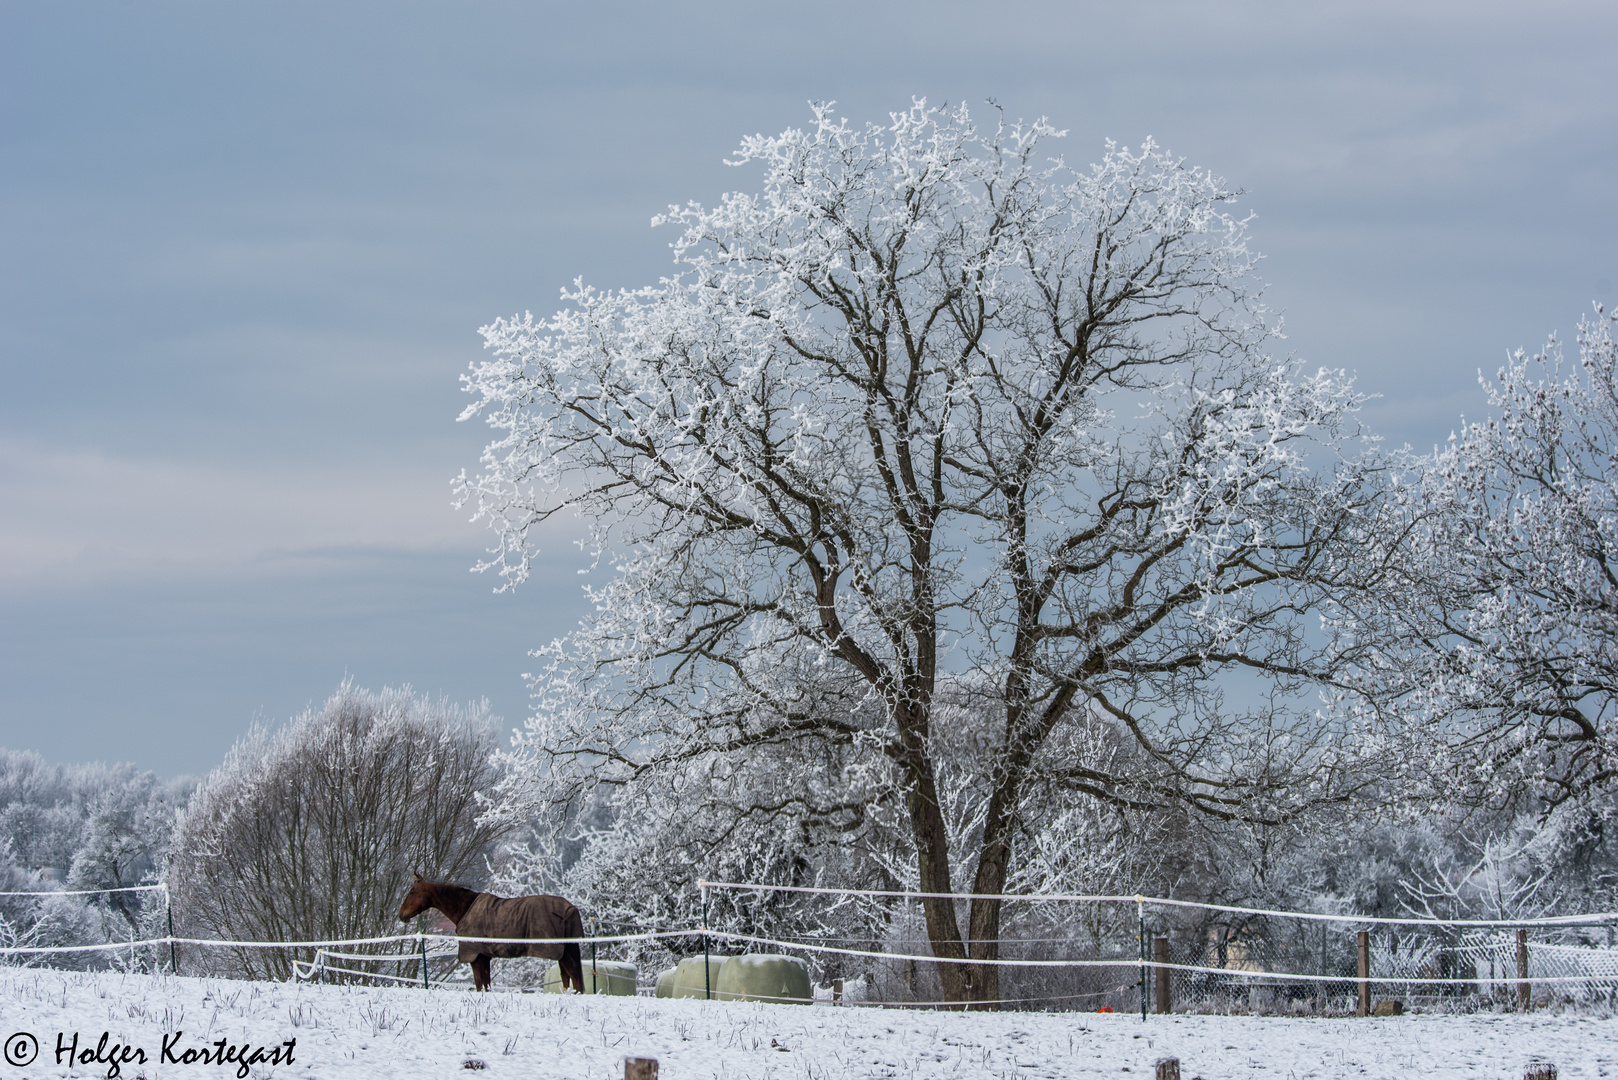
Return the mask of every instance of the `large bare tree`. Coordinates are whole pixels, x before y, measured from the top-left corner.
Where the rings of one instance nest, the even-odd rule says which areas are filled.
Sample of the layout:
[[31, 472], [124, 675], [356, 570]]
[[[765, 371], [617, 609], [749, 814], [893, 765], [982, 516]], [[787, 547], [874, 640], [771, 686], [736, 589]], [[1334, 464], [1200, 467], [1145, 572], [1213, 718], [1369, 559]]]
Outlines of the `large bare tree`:
[[[560, 512], [579, 513], [608, 572], [586, 625], [553, 646], [504, 800], [511, 813], [600, 782], [621, 784], [804, 740], [879, 747], [913, 841], [920, 889], [1000, 894], [1013, 873], [1029, 784], [1060, 781], [1071, 794], [1135, 807], [1185, 801], [1212, 813], [1274, 818], [1337, 789], [1343, 770], [1298, 692], [1332, 672], [1336, 647], [1310, 613], [1352, 576], [1363, 478], [1338, 450], [1355, 437], [1356, 395], [1340, 372], [1309, 373], [1264, 351], [1275, 339], [1230, 187], [1152, 146], [1115, 148], [1087, 170], [1047, 157], [1057, 132], [1043, 121], [977, 130], [967, 111], [916, 104], [881, 126], [854, 126], [817, 105], [810, 128], [745, 139], [732, 163], [763, 167], [762, 191], [669, 210], [678, 273], [645, 290], [611, 293], [576, 285], [555, 317], [500, 320], [483, 330], [491, 353], [466, 379], [473, 406], [499, 434], [460, 491], [500, 537], [491, 562], [513, 586], [529, 574], [533, 528]], [[964, 867], [951, 855], [933, 740], [933, 713], [945, 676], [995, 710], [979, 764], [991, 791]], [[925, 902], [934, 955], [952, 1001], [994, 1001], [997, 957], [1001, 902]], [[1134, 749], [1100, 770], [1066, 757], [1068, 725], [1114, 724]], [[817, 781], [777, 801], [820, 820], [856, 820], [870, 790], [835, 793]]]

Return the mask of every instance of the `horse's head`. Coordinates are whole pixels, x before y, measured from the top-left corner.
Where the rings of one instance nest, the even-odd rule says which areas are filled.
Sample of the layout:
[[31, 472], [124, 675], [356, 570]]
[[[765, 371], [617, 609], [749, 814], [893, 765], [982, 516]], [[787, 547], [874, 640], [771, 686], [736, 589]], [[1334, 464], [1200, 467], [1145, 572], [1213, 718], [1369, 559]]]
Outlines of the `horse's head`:
[[407, 921], [434, 905], [431, 883], [422, 878], [419, 872], [415, 872], [413, 885], [401, 904], [399, 915], [400, 921]]

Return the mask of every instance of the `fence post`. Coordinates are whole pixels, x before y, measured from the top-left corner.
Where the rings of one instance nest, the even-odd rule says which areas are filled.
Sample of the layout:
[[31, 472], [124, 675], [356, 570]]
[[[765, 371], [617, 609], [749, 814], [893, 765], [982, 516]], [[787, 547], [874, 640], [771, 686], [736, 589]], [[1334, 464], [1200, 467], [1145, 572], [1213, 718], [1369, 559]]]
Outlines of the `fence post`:
[[1146, 938], [1144, 924], [1144, 902], [1142, 897], [1137, 894], [1138, 933], [1137, 937], [1139, 957], [1139, 976], [1138, 983], [1140, 990], [1140, 1008], [1142, 1021], [1146, 1021], [1148, 1009], [1148, 989], [1146, 979]]
[[417, 933], [421, 962], [421, 966], [422, 982], [424, 990], [430, 989], [428, 969], [428, 961], [425, 934]]
[[165, 903], [171, 961], [171, 972], [177, 975], [177, 954], [174, 939], [174, 931], [172, 913], [172, 899], [166, 882], [164, 881]]
[[1317, 985], [1317, 1002], [1319, 1011], [1324, 1014], [1326, 1009], [1328, 996], [1326, 983], [1323, 978], [1328, 974], [1327, 965], [1327, 941], [1328, 927], [1325, 921], [1320, 922], [1321, 938], [1319, 975], [1323, 977]]
[[1160, 1014], [1170, 1014], [1172, 1003], [1171, 998], [1170, 969], [1165, 966], [1170, 962], [1169, 940], [1164, 937], [1157, 937], [1154, 942], [1154, 959], [1157, 965], [1155, 970], [1156, 1012]]
[[1557, 1080], [1557, 1068], [1553, 1063], [1533, 1062], [1526, 1066], [1524, 1073], [1524, 1080]]
[[1519, 1011], [1528, 1011], [1531, 1006], [1531, 986], [1528, 980], [1529, 975], [1528, 930], [1520, 927], [1517, 931], [1516, 952], [1517, 982], [1517, 1003]]
[[1180, 1069], [1179, 1060], [1174, 1057], [1162, 1057], [1155, 1062], [1155, 1075], [1154, 1080], [1180, 1080]]
[[[705, 1000], [711, 1000], [711, 972], [709, 954], [709, 943], [707, 934], [708, 912], [708, 896], [706, 882], [699, 882], [702, 895], [702, 921], [705, 983]], [[655, 1077], [656, 1064], [654, 1059], [650, 1076]], [[653, 1059], [634, 1059], [638, 1061], [644, 1061]]]
[[658, 1073], [658, 1061], [654, 1058], [625, 1058], [624, 1073], [625, 1080], [656, 1080]]
[[1369, 956], [1369, 931], [1358, 931], [1357, 942], [1357, 960], [1358, 996], [1357, 1015], [1361, 1017], [1369, 1016], [1370, 1010]]

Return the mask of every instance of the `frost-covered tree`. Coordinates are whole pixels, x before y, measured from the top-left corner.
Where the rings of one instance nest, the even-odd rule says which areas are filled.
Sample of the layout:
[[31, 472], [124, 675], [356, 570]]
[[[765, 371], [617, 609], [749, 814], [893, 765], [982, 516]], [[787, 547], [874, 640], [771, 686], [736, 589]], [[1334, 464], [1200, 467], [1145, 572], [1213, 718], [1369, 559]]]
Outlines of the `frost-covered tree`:
[[151, 883], [160, 876], [166, 861], [175, 820], [195, 786], [189, 780], [179, 784], [155, 788], [144, 800], [107, 799], [88, 817], [81, 842], [68, 870], [67, 883], [72, 890], [107, 890], [105, 904], [128, 922], [130, 930], [139, 930], [140, 895], [119, 891], [134, 885]]
[[18, 863], [53, 878], [67, 875], [83, 849], [95, 818], [109, 815], [152, 823], [143, 832], [140, 874], [159, 864], [166, 840], [162, 823], [188, 795], [195, 782], [186, 778], [164, 780], [131, 764], [48, 764], [36, 752], [0, 749], [0, 836], [10, 841]]
[[1555, 807], [1572, 800], [1609, 800], [1618, 771], [1618, 354], [1611, 317], [1599, 308], [1578, 332], [1579, 366], [1570, 370], [1555, 339], [1538, 355], [1514, 354], [1492, 382], [1484, 381], [1492, 418], [1466, 425], [1429, 459], [1414, 464], [1402, 522], [1386, 531], [1388, 565], [1404, 567], [1404, 579], [1359, 631], [1379, 646], [1364, 683], [1410, 737], [1413, 790], [1423, 773], [1437, 783], [1433, 796], [1498, 807]]
[[[366, 937], [398, 932], [397, 910], [414, 870], [441, 880], [462, 880], [479, 873], [503, 832], [502, 825], [479, 821], [479, 795], [490, 790], [500, 775], [491, 759], [497, 740], [485, 705], [461, 707], [415, 697], [408, 688], [371, 693], [346, 682], [317, 710], [308, 710], [278, 733], [256, 728], [235, 745], [223, 766], [207, 777], [176, 824], [170, 879], [180, 934], [232, 940], [269, 941]], [[243, 949], [204, 953], [195, 963], [248, 978], [289, 978], [292, 957], [280, 950]]]
[[[1109, 145], [1099, 164], [1079, 169], [1047, 156], [1058, 133], [1043, 121], [976, 128], [967, 111], [916, 104], [881, 126], [855, 127], [818, 105], [810, 128], [745, 139], [732, 163], [762, 167], [762, 191], [669, 210], [678, 273], [649, 288], [612, 294], [577, 285], [555, 317], [502, 319], [483, 329], [492, 357], [472, 366], [469, 409], [500, 432], [460, 491], [500, 538], [492, 562], [513, 586], [529, 573], [533, 527], [564, 511], [581, 515], [611, 579], [593, 590], [597, 611], [575, 635], [552, 646], [504, 803], [511, 814], [598, 783], [625, 785], [774, 746], [861, 746], [895, 793], [921, 890], [999, 893], [1015, 878], [1031, 786], [1059, 783], [1068, 796], [1139, 808], [1185, 802], [1217, 815], [1276, 817], [1336, 792], [1346, 774], [1296, 694], [1338, 661], [1307, 613], [1355, 572], [1354, 529], [1364, 478], [1338, 458], [1359, 401], [1343, 375], [1276, 359], [1235, 190], [1148, 143], [1136, 151]], [[990, 691], [995, 717], [976, 764], [989, 785], [971, 851], [953, 852], [933, 730], [940, 680], [949, 672]], [[998, 901], [974, 901], [963, 925], [950, 901], [925, 904], [927, 931], [937, 957], [994, 959], [1002, 920]], [[1132, 748], [1098, 768], [1066, 758], [1066, 728], [1110, 723]], [[957, 1002], [997, 997], [992, 965], [941, 964], [944, 993]], [[848, 792], [811, 784], [794, 797], [807, 817], [849, 815]]]
[[[64, 889], [92, 892], [88, 897], [57, 897], [27, 901], [43, 928], [35, 937], [52, 944], [84, 945], [127, 936], [148, 936], [142, 927], [161, 923], [164, 905], [161, 893], [112, 891], [158, 882], [164, 869], [174, 817], [196, 785], [188, 778], [164, 780], [131, 764], [48, 765], [36, 752], [0, 750], [0, 863], [30, 883], [29, 890]], [[93, 962], [94, 954], [52, 957], [53, 964]], [[17, 926], [19, 916], [15, 911], [6, 917]]]

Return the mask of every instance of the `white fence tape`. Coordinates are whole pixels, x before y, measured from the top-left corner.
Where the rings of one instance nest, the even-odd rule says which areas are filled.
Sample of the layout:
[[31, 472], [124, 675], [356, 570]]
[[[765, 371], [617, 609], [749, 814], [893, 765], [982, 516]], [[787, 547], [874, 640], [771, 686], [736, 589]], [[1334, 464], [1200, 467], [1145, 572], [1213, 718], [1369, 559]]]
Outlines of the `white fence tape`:
[[[778, 947], [889, 960], [1013, 967], [1079, 968], [1110, 967], [1161, 969], [1197, 972], [1273, 981], [1315, 981], [1347, 984], [1359, 981], [1357, 976], [1337, 975], [1313, 975], [1165, 963], [1131, 957], [1107, 959], [1072, 959], [1020, 960], [957, 958], [887, 953], [822, 946], [709, 930], [710, 936]], [[1484, 983], [1511, 984], [1527, 981], [1535, 983], [1582, 983], [1618, 980], [1618, 975], [1591, 975], [1567, 977], [1542, 977], [1529, 980], [1516, 977], [1479, 978], [1453, 978], [1383, 977], [1372, 975], [1366, 981], [1374, 983], [1425, 984], [1475, 984]]]
[[1169, 906], [1350, 924], [1370, 924], [1442, 927], [1502, 927], [1506, 928], [1572, 926], [1618, 922], [1618, 911], [1539, 918], [1500, 920], [1446, 920], [1418, 917], [1380, 917], [1283, 911], [1134, 895], [945, 893], [887, 890], [867, 890], [707, 881], [697, 882], [698, 887], [744, 891], [768, 891], [910, 899], [944, 899], [965, 900], [984, 899], [1027, 902], [1109, 902]]
[[168, 944], [228, 948], [270, 949], [285, 948], [308, 948], [323, 949], [335, 947], [420, 941], [454, 943], [549, 944], [607, 944], [634, 941], [701, 936], [701, 929], [590, 937], [530, 939], [481, 937], [429, 934], [409, 934], [364, 938], [305, 941], [242, 941], [177, 937], [168, 937], [73, 946], [24, 946], [0, 947], [0, 955], [84, 952], [113, 949], [126, 949]]
[[[0, 956], [82, 953], [181, 945], [206, 948], [330, 950], [334, 948], [402, 943], [443, 946], [428, 959], [455, 956], [465, 943], [514, 945], [617, 944], [703, 936], [782, 949], [882, 960], [1012, 967], [1165, 969], [1265, 982], [1327, 982], [1347, 985], [1359, 981], [1356, 975], [1322, 975], [1168, 963], [1128, 956], [1105, 959], [979, 959], [878, 951], [785, 940], [700, 927], [686, 929], [574, 938], [517, 939], [417, 933], [358, 938], [300, 941], [246, 941], [169, 937], [81, 945], [0, 947]], [[1333, 915], [1212, 904], [1135, 895], [929, 893], [899, 890], [867, 890], [709, 881], [698, 881], [699, 888], [899, 899], [993, 899], [1010, 902], [1098, 902], [1179, 907], [1355, 925], [1496, 928], [1561, 927], [1618, 922], [1618, 911], [1520, 920], [1451, 920]], [[1618, 981], [1617, 971], [1567, 976], [1508, 976], [1432, 978], [1371, 975], [1367, 981], [1380, 984], [1433, 985], [1592, 984]], [[0, 893], [19, 896], [98, 895], [113, 892], [164, 891], [165, 884], [99, 890]], [[325, 954], [331, 958], [373, 962], [420, 960], [421, 954]], [[417, 980], [325, 965], [324, 970], [407, 983]], [[316, 966], [296, 959], [292, 962], [299, 978], [308, 978], [300, 969]], [[1569, 948], [1536, 943], [1534, 950]]]
[[102, 895], [117, 893], [149, 891], [166, 891], [167, 886], [163, 884], [157, 884], [106, 889], [74, 890], [10, 891], [0, 891], [0, 897], [7, 896], [40, 897], [67, 896]]

